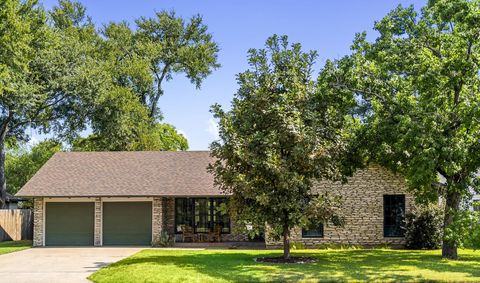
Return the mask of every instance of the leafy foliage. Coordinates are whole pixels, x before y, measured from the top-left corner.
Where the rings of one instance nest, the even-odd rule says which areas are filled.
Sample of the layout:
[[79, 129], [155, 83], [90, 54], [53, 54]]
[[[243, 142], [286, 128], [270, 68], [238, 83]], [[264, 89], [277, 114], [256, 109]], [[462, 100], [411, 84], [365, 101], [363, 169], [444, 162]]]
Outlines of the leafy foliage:
[[89, 24], [79, 26], [57, 25], [57, 21], [48, 22], [49, 17], [42, 7], [35, 1], [8, 0], [0, 2], [0, 27], [1, 33], [0, 52], [0, 198], [3, 204], [6, 189], [4, 172], [5, 152], [5, 140], [13, 138], [18, 141], [27, 140], [28, 136], [25, 130], [28, 126], [35, 129], [42, 133], [55, 133], [58, 138], [70, 139], [76, 136], [80, 130], [84, 130], [88, 117], [88, 101], [100, 91], [102, 84], [98, 66], [92, 58], [95, 48], [94, 42], [96, 37], [95, 29]]
[[46, 140], [37, 144], [30, 148], [25, 144], [17, 145], [14, 147], [7, 150], [5, 165], [5, 168], [7, 180], [7, 191], [12, 194], [15, 194], [53, 155], [54, 153], [58, 152], [63, 148], [59, 142], [52, 140]]
[[442, 243], [442, 236], [443, 232], [442, 228], [443, 220], [443, 215], [442, 208], [437, 205], [430, 204], [418, 207], [411, 213], [406, 215], [405, 237], [406, 243], [406, 247], [410, 249], [436, 249], [440, 247]]
[[[478, 192], [480, 188], [476, 173], [480, 166], [480, 96], [478, 92], [480, 85], [480, 48], [480, 28], [477, 24], [480, 20], [479, 1], [457, 0], [431, 0], [419, 13], [412, 7], [398, 7], [381, 20], [375, 23], [375, 29], [379, 35], [374, 42], [366, 41], [366, 33], [358, 34], [352, 47], [353, 54], [334, 63], [330, 85], [344, 95], [348, 90], [359, 103], [355, 112], [361, 124], [360, 131], [356, 134], [358, 145], [365, 149], [364, 156], [404, 175], [410, 188], [421, 202], [433, 201], [440, 196], [446, 199], [444, 226], [446, 230], [454, 221], [462, 200], [470, 197], [469, 187]], [[443, 257], [456, 258], [456, 246], [460, 244], [461, 238], [444, 238]], [[437, 186], [439, 173], [446, 179], [446, 186]]]
[[[346, 142], [347, 133], [340, 127], [345, 123], [344, 119], [343, 106], [330, 96], [329, 92], [323, 90], [323, 83], [312, 79], [312, 67], [317, 56], [316, 51], [303, 52], [300, 44], [289, 45], [286, 37], [273, 36], [267, 40], [265, 49], [249, 49], [249, 62], [251, 69], [239, 74], [237, 78], [239, 89], [233, 98], [231, 111], [224, 111], [219, 104], [212, 106], [212, 111], [219, 120], [220, 141], [213, 142], [211, 146], [212, 156], [216, 157], [216, 162], [209, 167], [215, 176], [215, 184], [231, 195], [229, 202], [230, 214], [239, 223], [248, 224], [250, 233], [260, 232], [266, 223], [276, 235], [282, 235], [284, 239], [284, 258], [289, 256], [288, 236], [292, 227], [305, 224], [312, 219], [306, 219], [308, 211], [317, 211], [307, 216], [314, 216], [322, 221], [335, 219], [332, 209], [319, 209], [328, 204], [327, 196], [317, 197], [312, 190], [313, 181], [317, 178], [339, 180], [343, 177]], [[315, 205], [315, 210], [309, 209]], [[317, 214], [325, 211], [324, 215]]]
[[157, 12], [153, 18], [142, 17], [136, 20], [136, 29], [132, 30], [126, 22], [108, 24], [101, 30], [104, 40], [99, 41], [99, 57], [104, 63], [103, 67], [107, 76], [107, 86], [103, 94], [93, 101], [91, 120], [93, 135], [75, 142], [75, 148], [83, 150], [184, 150], [188, 148], [185, 137], [176, 132], [175, 127], [160, 123], [163, 117], [158, 106], [158, 100], [163, 94], [163, 83], [172, 79], [175, 74], [185, 74], [198, 89], [202, 82], [212, 71], [220, 66], [217, 62], [218, 46], [212, 39], [200, 15], [192, 17], [188, 23], [173, 12]]
[[162, 231], [162, 233], [161, 233], [158, 241], [151, 244], [155, 247], [171, 247], [174, 245], [175, 241], [175, 240], [174, 236], [169, 235], [166, 231]]
[[480, 213], [471, 211], [468, 209], [461, 209], [454, 214], [454, 220], [452, 224], [445, 229], [445, 238], [446, 240], [458, 243], [459, 247], [467, 247], [476, 249], [480, 249]]

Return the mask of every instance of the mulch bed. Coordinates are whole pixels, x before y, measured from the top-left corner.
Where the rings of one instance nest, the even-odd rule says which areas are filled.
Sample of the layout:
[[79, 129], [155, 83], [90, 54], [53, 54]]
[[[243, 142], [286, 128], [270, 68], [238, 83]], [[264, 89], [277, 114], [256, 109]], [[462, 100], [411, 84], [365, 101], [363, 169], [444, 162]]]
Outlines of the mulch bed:
[[310, 257], [290, 257], [289, 259], [285, 259], [282, 257], [263, 257], [261, 258], [255, 258], [256, 263], [257, 262], [264, 263], [276, 263], [295, 264], [299, 264], [312, 263], [318, 261], [314, 258]]

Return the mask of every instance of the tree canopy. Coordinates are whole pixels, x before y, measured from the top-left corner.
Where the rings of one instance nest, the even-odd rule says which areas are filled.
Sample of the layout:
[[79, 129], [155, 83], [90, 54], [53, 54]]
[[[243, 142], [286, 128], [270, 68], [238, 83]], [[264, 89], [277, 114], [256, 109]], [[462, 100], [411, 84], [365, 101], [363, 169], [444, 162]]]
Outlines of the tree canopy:
[[[174, 12], [157, 12], [153, 18], [139, 18], [136, 22], [137, 27], [134, 31], [126, 23], [109, 23], [101, 30], [97, 29], [86, 13], [86, 8], [78, 2], [62, 0], [48, 12], [36, 1], [5, 0], [0, 3], [0, 200], [5, 200], [5, 141], [11, 139], [20, 142], [29, 140], [28, 129], [32, 129], [40, 134], [48, 134], [78, 150], [184, 150], [188, 148], [187, 140], [171, 125], [163, 123], [158, 101], [163, 92], [162, 83], [172, 79], [175, 74], [185, 74], [198, 89], [212, 71], [219, 67], [217, 60], [218, 48], [199, 14], [188, 21], [176, 16]], [[88, 129], [93, 133], [87, 137], [81, 137], [81, 133]]]
[[23, 187], [32, 176], [57, 152], [62, 151], [62, 146], [59, 142], [52, 140], [46, 140], [34, 145], [30, 148], [27, 144], [23, 143], [11, 146], [7, 149], [5, 165], [7, 192], [14, 194], [22, 187]]
[[[345, 96], [349, 92], [358, 102], [358, 117], [361, 122], [358, 144], [366, 149], [366, 157], [404, 175], [411, 190], [420, 201], [438, 200], [441, 195], [445, 201], [444, 236], [442, 256], [448, 258], [457, 258], [457, 247], [463, 243], [454, 224], [462, 222], [456, 220], [461, 214], [461, 203], [471, 197], [471, 188], [478, 193], [480, 189], [477, 175], [480, 165], [480, 80], [479, 76], [480, 66], [480, 18], [479, 1], [457, 0], [431, 0], [419, 11], [411, 7], [398, 7], [373, 26], [379, 35], [373, 42], [367, 41], [365, 33], [358, 34], [352, 47], [353, 54], [335, 62], [331, 72], [330, 85]], [[446, 182], [440, 186], [439, 173], [445, 178]]]
[[317, 55], [315, 51], [303, 52], [300, 44], [289, 45], [286, 35], [282, 37], [274, 36], [267, 40], [265, 49], [250, 49], [248, 58], [250, 69], [237, 76], [239, 87], [233, 98], [231, 111], [224, 111], [219, 104], [212, 107], [212, 111], [219, 120], [220, 141], [211, 143], [212, 156], [216, 157], [216, 162], [209, 167], [215, 176], [215, 184], [231, 195], [229, 202], [230, 215], [245, 227], [251, 227], [254, 234], [267, 223], [273, 236], [283, 237], [284, 245], [284, 258], [289, 258], [289, 239], [290, 229], [296, 226], [304, 226], [314, 222], [332, 222], [340, 226], [342, 219], [335, 208], [339, 200], [327, 195], [318, 195], [312, 191], [312, 184], [315, 179], [341, 180], [344, 175], [347, 132], [341, 129], [345, 122], [343, 110], [349, 108], [341, 106], [341, 100], [332, 99], [329, 92], [323, 90], [324, 84], [321, 76], [318, 80], [312, 79], [313, 67]]
[[0, 136], [0, 200], [5, 200], [5, 177], [4, 173], [5, 153], [5, 140], [10, 138], [20, 141], [30, 138], [25, 130], [29, 127], [33, 128], [42, 133], [54, 132], [59, 138], [69, 139], [76, 136], [79, 131], [85, 128], [85, 124], [87, 120], [86, 102], [97, 93], [101, 84], [97, 66], [91, 56], [94, 49], [93, 40], [94, 30], [88, 25], [77, 28], [56, 25], [55, 19], [50, 25], [48, 14], [34, 0], [30, 1], [7, 0], [0, 3]]
[[99, 44], [99, 58], [104, 61], [109, 86], [104, 95], [95, 100], [91, 118], [92, 136], [75, 141], [75, 148], [85, 150], [186, 150], [188, 146], [185, 137], [177, 132], [173, 126], [161, 122], [163, 117], [157, 102], [164, 93], [162, 84], [172, 79], [175, 74], [184, 74], [198, 89], [209, 74], [220, 66], [217, 62], [218, 45], [213, 40], [201, 16], [197, 15], [191, 18], [188, 22], [171, 12], [161, 11], [151, 18], [142, 17], [136, 20], [137, 27], [133, 30], [126, 22], [110, 23], [100, 31], [104, 39]]

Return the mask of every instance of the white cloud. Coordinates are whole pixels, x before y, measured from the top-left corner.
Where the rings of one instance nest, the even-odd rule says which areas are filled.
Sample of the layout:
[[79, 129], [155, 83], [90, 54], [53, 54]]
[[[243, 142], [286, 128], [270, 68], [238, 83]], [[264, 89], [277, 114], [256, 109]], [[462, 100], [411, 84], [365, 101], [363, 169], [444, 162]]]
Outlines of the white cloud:
[[219, 138], [219, 128], [218, 124], [213, 118], [209, 118], [208, 122], [208, 126], [206, 130], [215, 140], [218, 140]]

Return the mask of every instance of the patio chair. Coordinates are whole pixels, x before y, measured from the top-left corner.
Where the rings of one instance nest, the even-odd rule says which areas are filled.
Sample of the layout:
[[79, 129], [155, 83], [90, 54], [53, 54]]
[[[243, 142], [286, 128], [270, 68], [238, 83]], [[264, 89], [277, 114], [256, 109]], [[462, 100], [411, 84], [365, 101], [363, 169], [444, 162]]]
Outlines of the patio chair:
[[209, 231], [208, 237], [209, 235], [209, 241], [212, 242], [221, 242], [222, 240], [221, 238], [222, 226], [216, 223], [213, 229], [214, 230]]
[[182, 241], [186, 243], [188, 238], [190, 242], [195, 242], [195, 238], [194, 231], [193, 227], [192, 227], [188, 225], [181, 225], [182, 235]]

